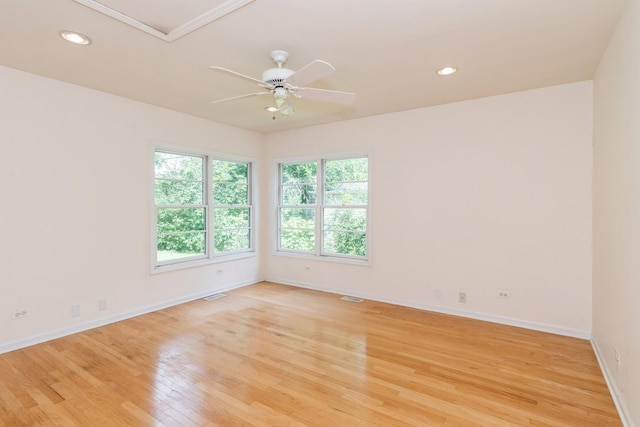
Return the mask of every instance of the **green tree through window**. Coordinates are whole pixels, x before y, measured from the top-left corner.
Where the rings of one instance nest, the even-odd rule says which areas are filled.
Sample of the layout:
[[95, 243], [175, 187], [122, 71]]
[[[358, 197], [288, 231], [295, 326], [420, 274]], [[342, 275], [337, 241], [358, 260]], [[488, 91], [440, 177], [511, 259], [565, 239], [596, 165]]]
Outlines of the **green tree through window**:
[[311, 252], [315, 251], [316, 244], [315, 239], [315, 232], [317, 188], [317, 163], [301, 163], [297, 164], [281, 165], [281, 195], [282, 205], [280, 209], [280, 248], [297, 251]]
[[205, 155], [195, 155], [157, 150], [154, 157], [155, 171], [156, 253], [155, 265], [159, 265], [204, 258], [251, 250], [252, 214], [251, 191], [251, 163], [220, 160], [211, 160]]
[[331, 160], [324, 161], [325, 167], [323, 221], [323, 253], [350, 255], [365, 257], [367, 246], [368, 177], [368, 158], [357, 158], [355, 159]]
[[164, 152], [155, 152], [155, 192], [157, 235], [157, 261], [202, 256], [206, 254], [206, 207], [204, 203], [204, 158], [196, 156], [188, 156]]
[[[319, 160], [311, 162], [297, 163], [284, 163], [280, 165], [279, 206], [279, 250], [330, 256], [352, 257], [362, 259], [367, 257], [368, 190], [368, 157], [360, 158]], [[319, 195], [319, 185], [322, 189]]]
[[251, 235], [251, 220], [249, 164], [218, 160], [213, 160], [213, 181], [214, 221], [215, 226], [214, 249], [215, 253], [224, 253], [250, 249]]

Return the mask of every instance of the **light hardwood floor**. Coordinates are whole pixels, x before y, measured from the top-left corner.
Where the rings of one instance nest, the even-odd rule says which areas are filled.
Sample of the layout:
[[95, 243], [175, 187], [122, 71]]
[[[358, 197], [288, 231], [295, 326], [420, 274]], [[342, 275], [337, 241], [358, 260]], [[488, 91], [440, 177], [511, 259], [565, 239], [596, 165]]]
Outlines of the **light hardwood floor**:
[[335, 295], [264, 282], [226, 293], [227, 297], [212, 301], [200, 300], [38, 345], [0, 355], [0, 425], [5, 426], [313, 426], [617, 426], [622, 425], [588, 341], [368, 301], [357, 303], [342, 301]]

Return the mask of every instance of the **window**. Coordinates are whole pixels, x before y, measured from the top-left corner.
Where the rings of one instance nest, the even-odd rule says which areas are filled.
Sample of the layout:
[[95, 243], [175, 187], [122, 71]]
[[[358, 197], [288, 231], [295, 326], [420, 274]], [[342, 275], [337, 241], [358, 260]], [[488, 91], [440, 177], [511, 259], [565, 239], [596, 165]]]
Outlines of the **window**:
[[280, 249], [315, 253], [316, 247], [317, 167], [317, 163], [301, 163], [299, 164], [284, 164], [280, 166], [281, 178], [280, 235]]
[[212, 259], [218, 256], [252, 251], [252, 230], [253, 216], [251, 194], [251, 163], [216, 159], [204, 154], [191, 154], [160, 150], [155, 150], [154, 162], [155, 252], [154, 267], [190, 261]]
[[368, 247], [368, 157], [363, 157], [342, 159], [325, 159], [307, 162], [291, 163], [282, 163], [279, 167], [279, 199], [278, 210], [279, 222], [278, 233], [279, 239], [278, 250], [282, 251], [330, 257], [341, 257], [359, 259], [366, 259]]
[[249, 175], [249, 164], [218, 160], [213, 160], [213, 193], [214, 215], [214, 253], [226, 253], [250, 249], [251, 235], [251, 215]]
[[324, 191], [323, 198], [324, 202], [323, 211], [323, 253], [366, 257], [367, 248], [368, 184], [368, 158], [359, 158], [357, 159], [331, 160], [324, 161]]
[[176, 154], [164, 152], [155, 152], [155, 192], [157, 239], [157, 262], [161, 263], [170, 260], [202, 257], [206, 255], [207, 227], [207, 207], [205, 201], [205, 158], [201, 156], [195, 156]]

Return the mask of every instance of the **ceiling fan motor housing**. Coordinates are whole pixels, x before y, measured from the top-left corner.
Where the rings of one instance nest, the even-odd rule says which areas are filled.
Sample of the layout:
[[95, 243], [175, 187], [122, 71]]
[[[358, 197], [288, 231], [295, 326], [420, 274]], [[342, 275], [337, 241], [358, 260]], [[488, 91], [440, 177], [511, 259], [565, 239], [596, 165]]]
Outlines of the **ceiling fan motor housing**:
[[265, 70], [262, 74], [262, 81], [267, 84], [277, 87], [279, 86], [282, 87], [285, 85], [285, 80], [295, 73], [295, 71], [285, 68], [273, 68]]

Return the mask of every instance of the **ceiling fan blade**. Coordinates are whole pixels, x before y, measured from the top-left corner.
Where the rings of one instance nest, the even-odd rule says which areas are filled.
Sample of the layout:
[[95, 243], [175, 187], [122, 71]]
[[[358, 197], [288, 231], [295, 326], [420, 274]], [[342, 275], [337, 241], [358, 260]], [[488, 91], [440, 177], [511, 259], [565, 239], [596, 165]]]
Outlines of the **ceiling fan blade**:
[[215, 104], [230, 101], [249, 97], [263, 95], [269, 94], [272, 92], [270, 91], [261, 91], [263, 92], [259, 92], [242, 95], [233, 97], [210, 101], [211, 104]]
[[356, 96], [355, 93], [321, 89], [304, 87], [298, 89], [294, 95], [298, 96], [302, 98], [334, 103], [343, 104], [349, 104], [353, 102]]
[[317, 80], [327, 76], [335, 71], [335, 68], [330, 64], [324, 61], [319, 60], [315, 60], [297, 71], [292, 75], [286, 79], [286, 82], [291, 85], [297, 87], [303, 86]]
[[264, 87], [270, 87], [267, 85], [262, 81], [258, 79], [227, 69], [222, 67], [214, 66], [210, 66], [209, 68], [215, 71], [219, 71], [233, 76], [256, 83]]

